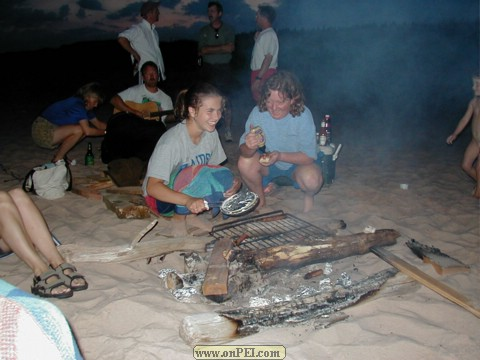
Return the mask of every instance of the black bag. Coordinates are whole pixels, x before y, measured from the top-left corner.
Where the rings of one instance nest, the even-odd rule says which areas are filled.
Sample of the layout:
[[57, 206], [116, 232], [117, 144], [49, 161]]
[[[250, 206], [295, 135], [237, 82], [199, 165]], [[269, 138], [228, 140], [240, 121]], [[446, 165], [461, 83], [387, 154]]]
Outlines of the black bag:
[[135, 157], [144, 161], [148, 161], [160, 137], [166, 132], [166, 128], [162, 121], [146, 120], [131, 114], [120, 112], [112, 116], [108, 121], [105, 135], [101, 145], [101, 158], [103, 163], [107, 164], [116, 159], [125, 159]]

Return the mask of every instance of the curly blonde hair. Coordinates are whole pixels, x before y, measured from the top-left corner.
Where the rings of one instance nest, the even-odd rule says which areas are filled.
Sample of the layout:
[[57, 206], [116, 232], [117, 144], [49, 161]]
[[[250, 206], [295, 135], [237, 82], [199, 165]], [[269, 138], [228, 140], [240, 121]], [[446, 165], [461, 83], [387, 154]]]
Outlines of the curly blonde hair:
[[262, 89], [261, 96], [259, 103], [259, 108], [261, 112], [267, 111], [266, 103], [272, 91], [277, 91], [285, 97], [294, 100], [289, 112], [293, 117], [298, 116], [305, 110], [305, 99], [302, 86], [296, 76], [292, 73], [285, 71], [280, 71], [276, 73], [266, 81]]

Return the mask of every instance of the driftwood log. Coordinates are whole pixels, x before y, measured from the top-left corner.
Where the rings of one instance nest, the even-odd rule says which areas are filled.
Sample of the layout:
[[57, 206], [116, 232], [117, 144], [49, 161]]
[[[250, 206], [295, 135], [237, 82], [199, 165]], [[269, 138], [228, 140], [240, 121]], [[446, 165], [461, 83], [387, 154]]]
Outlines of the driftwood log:
[[283, 245], [255, 250], [241, 250], [235, 251], [231, 254], [232, 258], [238, 256], [244, 257], [245, 261], [253, 261], [258, 268], [265, 271], [283, 268], [288, 268], [293, 269], [316, 263], [331, 261], [355, 255], [366, 254], [372, 246], [382, 246], [395, 244], [400, 233], [392, 229], [377, 230], [373, 233], [358, 233], [350, 235], [329, 237], [324, 240], [311, 242], [301, 240]]
[[184, 251], [203, 252], [207, 243], [211, 242], [211, 237], [178, 237], [172, 238], [164, 237], [139, 243], [145, 235], [155, 227], [157, 220], [154, 220], [133, 239], [130, 245], [125, 245], [105, 247], [88, 247], [76, 244], [70, 244], [60, 245], [57, 247], [59, 251], [68, 262], [122, 262], [138, 260], [150, 258], [178, 251]]
[[190, 237], [161, 238], [143, 242], [134, 247], [127, 245], [104, 247], [89, 247], [76, 244], [69, 244], [57, 246], [59, 251], [65, 258], [69, 262], [123, 262], [146, 259], [178, 251], [190, 251], [203, 252], [207, 243], [211, 241], [211, 237]]
[[[185, 342], [190, 345], [227, 342], [239, 337], [246, 336], [258, 332], [261, 328], [301, 323], [320, 317], [331, 317], [335, 318], [335, 314], [340, 310], [353, 305], [375, 294], [387, 280], [397, 273], [396, 269], [392, 268], [379, 272], [356, 283], [347, 288], [338, 285], [328, 292], [320, 292], [310, 295], [298, 297], [291, 300], [260, 307], [246, 307], [219, 311], [215, 313], [204, 313], [185, 317], [180, 328], [180, 335]], [[339, 321], [338, 319], [330, 322]]]

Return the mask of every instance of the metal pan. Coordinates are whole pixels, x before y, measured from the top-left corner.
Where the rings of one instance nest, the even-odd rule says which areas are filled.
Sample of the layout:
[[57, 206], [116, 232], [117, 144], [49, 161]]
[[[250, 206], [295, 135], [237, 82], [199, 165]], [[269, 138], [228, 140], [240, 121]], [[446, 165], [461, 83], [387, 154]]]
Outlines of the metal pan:
[[205, 200], [205, 206], [208, 208], [213, 207], [220, 206], [220, 210], [224, 215], [231, 216], [239, 216], [244, 214], [254, 209], [258, 202], [259, 198], [257, 194], [253, 192], [249, 191], [241, 191], [236, 194], [219, 203], [210, 203]]

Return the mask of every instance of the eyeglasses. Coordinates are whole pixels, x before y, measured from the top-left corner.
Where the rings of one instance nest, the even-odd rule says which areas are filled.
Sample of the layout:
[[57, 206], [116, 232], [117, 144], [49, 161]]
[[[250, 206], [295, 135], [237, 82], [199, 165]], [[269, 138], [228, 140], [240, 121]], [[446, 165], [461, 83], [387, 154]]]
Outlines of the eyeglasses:
[[215, 34], [215, 38], [218, 39], [219, 37], [219, 28], [215, 29], [214, 28]]

